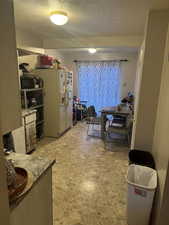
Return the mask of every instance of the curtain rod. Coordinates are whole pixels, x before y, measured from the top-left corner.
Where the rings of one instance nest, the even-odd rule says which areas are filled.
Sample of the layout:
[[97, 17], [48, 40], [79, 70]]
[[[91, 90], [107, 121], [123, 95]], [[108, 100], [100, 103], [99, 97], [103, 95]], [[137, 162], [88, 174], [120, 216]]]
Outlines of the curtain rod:
[[78, 62], [128, 62], [128, 59], [118, 59], [116, 60], [74, 60], [73, 62], [77, 63]]

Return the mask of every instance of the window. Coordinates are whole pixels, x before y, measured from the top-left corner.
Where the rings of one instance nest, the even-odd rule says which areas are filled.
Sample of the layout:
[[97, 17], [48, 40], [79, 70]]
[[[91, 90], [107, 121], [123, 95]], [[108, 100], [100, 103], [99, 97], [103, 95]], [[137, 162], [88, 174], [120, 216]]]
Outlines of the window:
[[78, 80], [78, 86], [79, 96], [81, 101], [87, 101], [87, 106], [94, 105], [98, 113], [103, 107], [112, 106], [119, 104], [120, 100], [120, 62], [112, 61], [100, 61], [98, 62], [77, 62]]

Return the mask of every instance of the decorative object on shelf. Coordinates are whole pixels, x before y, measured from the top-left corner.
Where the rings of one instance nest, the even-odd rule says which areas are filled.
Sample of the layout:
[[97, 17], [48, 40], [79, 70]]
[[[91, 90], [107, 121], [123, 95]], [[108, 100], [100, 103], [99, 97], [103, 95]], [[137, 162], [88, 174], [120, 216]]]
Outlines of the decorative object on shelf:
[[36, 106], [37, 104], [36, 98], [31, 98], [31, 104], [32, 106]]
[[40, 55], [39, 58], [39, 64], [40, 64], [38, 68], [41, 69], [45, 69], [54, 67], [53, 66], [54, 61], [53, 57], [51, 57], [47, 55]]
[[67, 23], [68, 21], [68, 16], [66, 12], [60, 11], [54, 11], [50, 13], [50, 18], [51, 22], [57, 25], [63, 25]]
[[19, 64], [19, 69], [22, 70], [23, 73], [28, 73], [29, 72], [27, 68], [28, 65], [29, 67], [29, 64], [27, 63], [23, 63]]
[[53, 61], [53, 68], [58, 69], [59, 69], [61, 63], [58, 59], [54, 58]]
[[133, 115], [134, 113], [134, 94], [133, 96], [132, 92], [128, 92], [127, 96], [122, 99], [121, 102], [122, 104], [127, 105], [128, 105], [128, 106], [131, 111]]

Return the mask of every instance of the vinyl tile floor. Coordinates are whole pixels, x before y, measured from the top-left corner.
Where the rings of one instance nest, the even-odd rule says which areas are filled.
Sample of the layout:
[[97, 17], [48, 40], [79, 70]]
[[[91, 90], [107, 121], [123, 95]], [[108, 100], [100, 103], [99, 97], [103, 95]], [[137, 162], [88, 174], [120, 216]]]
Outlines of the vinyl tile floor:
[[54, 225], [127, 225], [126, 218], [126, 203], [127, 191], [126, 176], [128, 165], [128, 148], [124, 146], [119, 146], [113, 145], [111, 149], [107, 150], [101, 139], [87, 136], [87, 127], [85, 123], [79, 123], [71, 129], [59, 139], [51, 138], [44, 138], [39, 144], [37, 150], [32, 154], [50, 158], [55, 158], [58, 163], [53, 166], [53, 207]]

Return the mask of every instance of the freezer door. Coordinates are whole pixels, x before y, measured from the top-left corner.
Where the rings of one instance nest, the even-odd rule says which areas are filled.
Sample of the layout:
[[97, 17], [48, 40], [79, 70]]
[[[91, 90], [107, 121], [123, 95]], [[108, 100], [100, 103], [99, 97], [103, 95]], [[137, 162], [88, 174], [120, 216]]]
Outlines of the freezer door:
[[58, 93], [59, 91], [58, 95], [59, 93], [59, 104], [65, 105], [66, 99], [66, 75], [65, 71], [61, 70], [58, 71], [58, 77], [59, 83], [58, 87], [59, 89]]
[[59, 127], [59, 135], [60, 135], [65, 132], [67, 128], [66, 125], [67, 115], [66, 111], [66, 107], [64, 105], [60, 105], [59, 108], [59, 121], [58, 119]]

